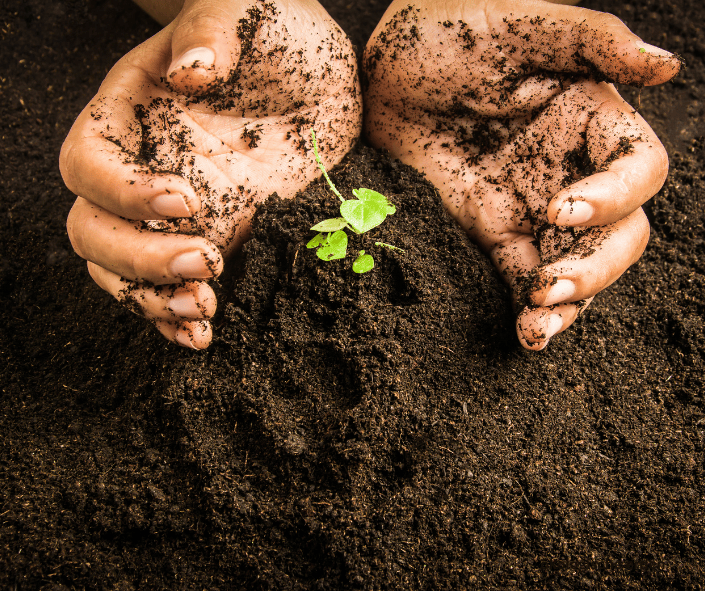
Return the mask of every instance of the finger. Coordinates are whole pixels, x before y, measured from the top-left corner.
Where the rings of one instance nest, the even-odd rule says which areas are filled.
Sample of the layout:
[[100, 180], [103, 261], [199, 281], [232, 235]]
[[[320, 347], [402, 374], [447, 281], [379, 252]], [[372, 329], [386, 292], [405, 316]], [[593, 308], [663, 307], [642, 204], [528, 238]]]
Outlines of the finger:
[[591, 116], [586, 132], [586, 141], [590, 161], [595, 168], [602, 171], [585, 178], [560, 191], [552, 198], [547, 211], [549, 221], [558, 225], [570, 226], [593, 225], [606, 225], [621, 219], [637, 209], [658, 192], [666, 179], [668, 171], [668, 156], [665, 149], [654, 132], [638, 113], [634, 112], [611, 85], [601, 84], [594, 99], [601, 105]]
[[206, 283], [202, 281], [192, 281], [174, 285], [150, 286], [126, 280], [118, 275], [93, 263], [88, 262], [88, 269], [91, 276], [99, 286], [118, 300], [149, 319], [157, 319], [172, 322], [177, 322], [185, 320], [196, 320], [212, 318], [216, 310], [217, 302], [213, 289]]
[[204, 349], [210, 344], [212, 337], [212, 327], [206, 319], [211, 317], [215, 311], [216, 301], [215, 296], [209, 286], [202, 282], [189, 282], [175, 288], [171, 286], [164, 289], [145, 287], [123, 279], [115, 274], [89, 262], [88, 267], [89, 272], [98, 285], [122, 303], [127, 305], [137, 313], [142, 313], [153, 321], [158, 330], [169, 340], [187, 348]]
[[256, 25], [256, 13], [251, 14], [251, 21], [247, 19], [247, 3], [218, 0], [195, 1], [187, 0], [175, 23], [172, 38], [172, 59], [166, 76], [171, 86], [187, 94], [203, 94], [219, 80], [227, 80], [239, 59], [241, 46], [240, 34], [253, 36]]
[[208, 347], [212, 339], [212, 328], [210, 322], [206, 321], [188, 321], [177, 323], [160, 320], [156, 320], [155, 325], [162, 335], [169, 340], [186, 348], [201, 350]]
[[611, 80], [634, 85], [653, 85], [665, 82], [677, 74], [681, 66], [681, 60], [673, 54], [657, 47], [645, 43], [614, 15], [577, 7], [551, 4], [537, 1], [522, 3], [521, 14], [514, 4], [499, 0], [489, 12], [492, 26], [504, 32], [505, 38], [514, 42], [506, 45], [512, 58], [541, 69], [563, 72], [593, 73], [595, 68]]
[[530, 286], [536, 283], [536, 272], [531, 270], [539, 268], [541, 263], [539, 252], [532, 236], [522, 235], [511, 235], [506, 238], [504, 243], [499, 243], [489, 253], [493, 262], [512, 289], [514, 304], [520, 308], [516, 323], [516, 331], [520, 342], [524, 348], [536, 351], [543, 349], [554, 335], [567, 329], [593, 299], [589, 298], [578, 303], [564, 303], [547, 307], [538, 306], [530, 301]]
[[497, 269], [512, 289], [513, 297], [515, 304], [519, 301], [524, 299], [521, 293], [526, 280], [530, 275], [532, 270], [540, 266], [541, 260], [536, 241], [532, 235], [517, 233], [507, 233], [507, 236], [496, 237], [497, 243], [489, 251], [490, 258]]
[[185, 279], [209, 279], [219, 275], [223, 268], [223, 259], [218, 249], [203, 237], [143, 230], [134, 223], [119, 217], [79, 197], [72, 208], [67, 221], [67, 229], [72, 245], [79, 256], [127, 279], [138, 281], [148, 281], [158, 285], [181, 282]]
[[[190, 216], [200, 210], [200, 199], [189, 182], [176, 172], [177, 167], [170, 168], [168, 161], [159, 162], [158, 171], [146, 164], [148, 159], [143, 153], [150, 138], [145, 136], [145, 127], [136, 113], [140, 103], [149, 99], [126, 93], [125, 88], [144, 88], [149, 82], [139, 66], [116, 67], [110, 72], [100, 92], [78, 117], [61, 149], [60, 168], [65, 183], [74, 194], [79, 195], [116, 214], [129, 219], [158, 219]], [[140, 52], [136, 51], [122, 59], [128, 61], [141, 61], [136, 57]], [[146, 123], [149, 130], [151, 122]]]
[[544, 307], [526, 307], [518, 314], [516, 322], [516, 332], [521, 345], [528, 350], [539, 351], [546, 347], [552, 337], [570, 327], [581, 313], [585, 310], [592, 300], [592, 298], [583, 302], [556, 305], [548, 308]]
[[175, 217], [190, 217], [200, 210], [200, 199], [188, 181], [179, 176], [165, 173], [154, 173], [130, 160], [126, 153], [114, 143], [102, 137], [95, 136], [76, 139], [69, 138], [62, 148], [60, 160], [61, 173], [68, 188], [74, 193], [117, 215], [130, 219], [163, 219]]
[[608, 226], [584, 229], [576, 239], [573, 233], [554, 230], [553, 236], [549, 231], [541, 239], [541, 250], [544, 260], [554, 260], [538, 268], [527, 290], [533, 305], [546, 306], [588, 299], [614, 282], [642, 255], [648, 241], [649, 225], [643, 210], [639, 209], [617, 223]]

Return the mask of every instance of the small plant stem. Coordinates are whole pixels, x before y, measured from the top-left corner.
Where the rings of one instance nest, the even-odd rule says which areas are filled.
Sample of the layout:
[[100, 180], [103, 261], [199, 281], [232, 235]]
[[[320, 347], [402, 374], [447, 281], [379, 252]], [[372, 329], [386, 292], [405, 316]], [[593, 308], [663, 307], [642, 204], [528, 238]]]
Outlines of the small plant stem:
[[318, 152], [316, 136], [313, 128], [311, 131], [313, 147], [315, 158], [319, 168], [322, 172], [329, 186], [334, 193], [341, 201], [341, 202], [345, 202], [345, 200], [335, 186], [329, 177], [325, 168], [322, 162]]
[[375, 245], [378, 246], [385, 247], [389, 249], [398, 251], [402, 252], [406, 251], [403, 249], [387, 243], [381, 242], [375, 242]]

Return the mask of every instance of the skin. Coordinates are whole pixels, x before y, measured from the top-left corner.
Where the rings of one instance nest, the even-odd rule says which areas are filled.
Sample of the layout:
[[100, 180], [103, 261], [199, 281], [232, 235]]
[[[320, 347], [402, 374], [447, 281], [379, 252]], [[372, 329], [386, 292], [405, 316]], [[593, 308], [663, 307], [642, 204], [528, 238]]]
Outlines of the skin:
[[154, 322], [164, 336], [183, 346], [201, 349], [209, 345], [212, 335], [209, 320], [216, 310], [216, 298], [207, 281], [221, 274], [224, 262], [247, 238], [255, 205], [273, 192], [290, 198], [320, 174], [311, 155], [310, 128], [316, 130], [325, 163], [329, 168], [340, 161], [360, 135], [362, 111], [356, 60], [347, 37], [315, 0], [234, 1], [226, 0], [195, 0], [186, 2], [173, 23], [123, 57], [108, 74], [95, 97], [77, 119], [62, 148], [59, 165], [67, 187], [78, 196], [66, 224], [74, 250], [87, 261], [90, 274], [100, 287]]
[[517, 310], [516, 332], [523, 347], [532, 350], [544, 349], [553, 335], [568, 328], [597, 293], [612, 283], [640, 257], [648, 241], [649, 225], [641, 206], [661, 188], [668, 171], [667, 153], [649, 126], [618, 94], [611, 83], [594, 81], [597, 77], [635, 85], [661, 84], [675, 76], [681, 66], [678, 58], [637, 38], [617, 17], [584, 9], [535, 1], [493, 1], [421, 0], [413, 3], [403, 0], [391, 4], [366, 47], [364, 62], [365, 133], [369, 142], [425, 173], [438, 190], [448, 210], [487, 254], [512, 288]]
[[[587, 74], [639, 85], [663, 83], [677, 73], [680, 63], [668, 53], [643, 43], [613, 16], [541, 2], [423, 1], [401, 16], [408, 2], [393, 2], [369, 42], [365, 58], [367, 140], [426, 173], [457, 220], [486, 251], [513, 288], [518, 311], [517, 334], [524, 348], [540, 350], [554, 334], [567, 328], [595, 294], [618, 278], [641, 255], [648, 238], [648, 224], [640, 206], [663, 184], [667, 171], [666, 153], [646, 123], [624, 103], [610, 84], [590, 81]], [[68, 187], [78, 195], [67, 224], [72, 243], [99, 286], [153, 321], [166, 337], [186, 347], [206, 348], [212, 337], [209, 323], [217, 303], [207, 281], [222, 271], [223, 262], [247, 237], [254, 204], [274, 191], [287, 198], [317, 176], [301, 121], [317, 129], [328, 168], [338, 162], [359, 134], [361, 110], [354, 60], [347, 40], [318, 4], [308, 0], [278, 0], [275, 13], [260, 21], [244, 45], [237, 27], [258, 0], [139, 0], [139, 4], [168, 27], [116, 63], [93, 101], [78, 118], [61, 151], [61, 170]], [[252, 59], [253, 49], [271, 57], [260, 63]], [[330, 35], [332, 42], [319, 51], [320, 39]], [[237, 94], [237, 103], [225, 106], [224, 100]], [[233, 64], [239, 68], [236, 82], [232, 78]]]

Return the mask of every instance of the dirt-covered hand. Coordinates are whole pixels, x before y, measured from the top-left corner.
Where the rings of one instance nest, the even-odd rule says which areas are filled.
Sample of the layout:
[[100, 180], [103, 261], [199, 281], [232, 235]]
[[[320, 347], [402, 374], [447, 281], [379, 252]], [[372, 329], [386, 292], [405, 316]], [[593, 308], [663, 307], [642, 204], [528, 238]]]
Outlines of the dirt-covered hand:
[[68, 219], [68, 232], [76, 253], [88, 260], [89, 272], [100, 286], [152, 320], [167, 338], [188, 347], [203, 348], [212, 340], [210, 323], [217, 302], [207, 280], [221, 274], [224, 258], [233, 253], [247, 237], [255, 205], [273, 192], [289, 198], [320, 174], [310, 153], [310, 131], [313, 127], [327, 150], [322, 154], [328, 166], [338, 163], [354, 142], [361, 129], [361, 101], [354, 53], [347, 37], [315, 0], [190, 0], [171, 24], [122, 58], [109, 73], [96, 96], [78, 118], [64, 144], [59, 163], [68, 188], [78, 196]]
[[448, 209], [490, 257], [511, 286], [518, 310], [517, 333], [524, 348], [542, 350], [553, 335], [567, 328], [597, 293], [609, 285], [640, 257], [649, 238], [649, 226], [641, 205], [656, 193], [667, 177], [668, 161], [664, 148], [646, 122], [619, 96], [610, 81], [639, 85], [660, 84], [672, 78], [680, 68], [679, 59], [638, 39], [617, 17], [584, 9], [535, 1], [426, 0], [410, 3], [406, 0], [392, 3], [366, 48], [364, 60], [365, 133], [374, 146], [388, 148], [394, 156], [424, 172], [438, 189]]

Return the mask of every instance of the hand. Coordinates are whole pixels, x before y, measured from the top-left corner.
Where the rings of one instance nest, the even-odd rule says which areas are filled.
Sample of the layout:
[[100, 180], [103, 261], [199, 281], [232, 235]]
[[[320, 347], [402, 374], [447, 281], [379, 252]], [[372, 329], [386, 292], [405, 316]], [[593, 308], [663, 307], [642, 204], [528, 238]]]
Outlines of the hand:
[[568, 328], [598, 292], [612, 283], [640, 257], [648, 240], [649, 226], [641, 205], [658, 191], [667, 176], [668, 162], [666, 152], [646, 122], [602, 79], [637, 85], [662, 84], [679, 71], [680, 61], [667, 52], [644, 43], [613, 15], [537, 1], [423, 0], [411, 4], [400, 0], [391, 5], [366, 47], [364, 62], [365, 129], [372, 145], [386, 148], [396, 157], [422, 171], [438, 189], [447, 208], [487, 254], [511, 286], [518, 310], [517, 333], [522, 346], [535, 351], [544, 348], [553, 335]]
[[102, 288], [154, 321], [164, 336], [187, 347], [205, 348], [211, 340], [210, 318], [216, 309], [215, 295], [206, 281], [222, 273], [223, 261], [246, 240], [255, 205], [275, 191], [282, 197], [291, 197], [319, 174], [309, 146], [310, 128], [316, 129], [327, 167], [339, 162], [353, 144], [361, 129], [361, 104], [354, 52], [344, 33], [315, 0], [277, 0], [265, 3], [258, 0], [191, 0], [168, 27], [123, 57], [109, 73], [96, 96], [77, 119], [63, 146], [60, 161], [64, 182], [78, 196], [67, 221], [69, 236], [76, 252], [88, 261], [89, 273]]

